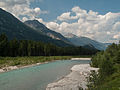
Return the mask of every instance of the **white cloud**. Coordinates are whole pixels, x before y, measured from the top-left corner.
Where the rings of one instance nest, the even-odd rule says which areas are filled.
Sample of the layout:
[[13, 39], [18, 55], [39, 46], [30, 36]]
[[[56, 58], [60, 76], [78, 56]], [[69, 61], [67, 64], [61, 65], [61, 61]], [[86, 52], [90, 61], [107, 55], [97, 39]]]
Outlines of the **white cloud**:
[[25, 17], [29, 19], [33, 19], [37, 17], [41, 14], [45, 14], [49, 12], [45, 11], [42, 11], [39, 7], [33, 8], [30, 7], [30, 4], [34, 1], [36, 0], [0, 0], [0, 7], [8, 11], [18, 18], [20, 17], [18, 16], [23, 16], [23, 20], [25, 20]]
[[58, 24], [55, 22], [50, 22], [45, 25], [52, 30], [57, 30], [59, 28], [59, 24]]
[[[59, 16], [58, 15], [57, 20], [61, 21], [60, 25], [59, 23], [58, 25], [57, 22], [55, 24], [51, 23], [52, 24], [47, 25], [48, 27], [53, 29], [54, 30], [63, 34], [70, 33], [72, 33], [78, 36], [85, 36], [93, 39], [96, 40], [103, 42], [111, 42], [115, 41], [116, 43], [116, 39], [120, 39], [120, 34], [118, 34], [120, 31], [120, 13], [115, 13], [109, 12], [104, 15], [101, 15], [97, 12], [95, 12], [91, 10], [87, 11], [80, 8], [81, 7], [75, 6], [77, 7], [73, 7], [70, 12], [65, 12]], [[72, 21], [70, 20], [78, 20], [76, 21], [75, 21], [71, 23], [68, 21]], [[75, 13], [75, 16], [72, 16], [72, 13]]]
[[76, 19], [78, 18], [75, 16], [71, 16], [71, 12], [67, 12], [65, 13], [64, 13], [60, 16], [57, 17], [58, 20], [63, 21]]
[[110, 35], [112, 33], [108, 31], [107, 30], [107, 35]]
[[29, 1], [31, 0], [1, 0], [0, 2], [0, 6], [5, 7], [13, 6], [16, 5], [25, 4], [29, 4]]
[[112, 37], [115, 39], [120, 39], [120, 33], [115, 35]]
[[114, 30], [119, 31], [120, 31], [120, 21], [118, 22], [116, 22], [113, 27]]
[[[71, 11], [67, 12], [65, 12], [59, 16], [58, 16], [56, 20], [54, 21], [47, 22], [43, 21], [43, 19], [38, 16], [41, 14], [45, 14], [49, 12], [45, 11], [42, 11], [39, 7], [31, 8], [30, 6], [31, 2], [36, 1], [36, 0], [0, 0], [0, 7], [10, 12], [14, 15], [19, 18], [21, 15], [22, 17], [22, 21], [25, 21], [29, 19], [36, 19], [47, 26], [49, 28], [56, 31], [61, 33], [63, 34], [72, 33], [78, 36], [83, 36], [87, 37], [103, 42], [115, 42], [119, 40], [120, 38], [120, 13], [115, 13], [109, 12], [104, 15], [102, 15], [97, 12], [95, 12], [91, 10], [88, 11], [80, 8], [81, 7], [76, 6], [71, 9]], [[39, 1], [43, 1], [41, 0], [37, 0], [37, 3]]]
[[23, 17], [22, 20], [23, 22], [28, 20], [28, 18], [27, 17]]
[[82, 13], [86, 14], [87, 12], [88, 11], [84, 10], [77, 6], [76, 6], [72, 8], [72, 12], [78, 13]]
[[41, 11], [40, 8], [38, 8], [38, 7], [33, 10], [37, 13], [39, 13]]

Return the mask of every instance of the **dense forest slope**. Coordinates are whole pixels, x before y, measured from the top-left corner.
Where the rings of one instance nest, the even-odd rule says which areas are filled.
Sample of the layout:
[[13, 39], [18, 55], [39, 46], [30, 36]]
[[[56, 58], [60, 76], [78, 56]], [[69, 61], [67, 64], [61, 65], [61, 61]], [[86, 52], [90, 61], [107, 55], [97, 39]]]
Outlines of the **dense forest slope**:
[[5, 33], [8, 37], [9, 40], [13, 40], [11, 39], [16, 38], [20, 40], [31, 40], [40, 41], [48, 43], [52, 43], [59, 46], [68, 46], [71, 45], [65, 42], [66, 41], [58, 40], [54, 39], [46, 35], [44, 35], [44, 34], [37, 31], [29, 27], [20, 21], [11, 14], [1, 9], [0, 10], [0, 34]]
[[19, 56], [65, 56], [66, 54], [66, 56], [70, 55], [68, 56], [73, 55], [71, 56], [76, 55], [92, 55], [94, 54], [99, 50], [95, 49], [88, 49], [80, 46], [78, 47], [71, 46], [67, 47], [59, 47], [49, 43], [43, 43], [39, 41], [25, 40], [19, 40], [15, 39], [11, 40], [8, 40], [7, 36], [5, 34], [1, 34], [0, 37], [0, 56], [10, 56], [14, 57]]

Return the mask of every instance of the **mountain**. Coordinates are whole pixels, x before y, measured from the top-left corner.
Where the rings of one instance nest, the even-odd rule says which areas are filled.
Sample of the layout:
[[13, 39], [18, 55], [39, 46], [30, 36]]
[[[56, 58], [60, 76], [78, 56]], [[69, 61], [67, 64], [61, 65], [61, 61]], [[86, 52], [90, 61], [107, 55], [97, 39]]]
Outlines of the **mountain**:
[[103, 44], [107, 47], [113, 43], [105, 43]]
[[71, 45], [65, 42], [66, 41], [54, 39], [46, 35], [41, 32], [39, 32], [35, 30], [32, 28], [31, 28], [20, 21], [15, 17], [11, 14], [0, 8], [0, 34], [3, 33], [5, 33], [8, 37], [9, 41], [10, 40], [14, 38], [16, 38], [22, 40], [30, 40], [41, 41], [47, 43], [52, 43], [59, 46], [68, 46]]
[[92, 50], [98, 50], [91, 44], [86, 44], [88, 45], [84, 45], [83, 48], [86, 48]]
[[44, 25], [37, 20], [27, 20], [29, 21], [25, 21], [24, 23], [35, 30], [39, 32], [52, 38], [57, 40], [61, 40], [67, 43], [72, 44], [71, 42], [62, 35], [61, 34], [49, 29]]
[[[66, 35], [64, 36], [75, 45], [78, 46], [83, 46], [87, 47], [88, 46], [95, 47], [96, 49], [101, 50], [105, 50], [107, 48], [108, 44], [102, 43], [99, 42], [86, 37], [79, 37], [73, 34], [69, 33]], [[91, 45], [92, 45], [93, 46], [91, 46]], [[87, 45], [87, 46], [86, 46], [86, 45]]]

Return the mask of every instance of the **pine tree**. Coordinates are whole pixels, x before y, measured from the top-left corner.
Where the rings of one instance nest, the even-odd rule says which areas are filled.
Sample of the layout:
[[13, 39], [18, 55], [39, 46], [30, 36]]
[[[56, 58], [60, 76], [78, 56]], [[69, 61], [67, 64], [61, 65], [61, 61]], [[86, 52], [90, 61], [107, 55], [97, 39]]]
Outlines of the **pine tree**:
[[5, 34], [1, 34], [0, 37], [0, 55], [2, 56], [6, 56], [7, 54], [8, 45], [7, 47], [8, 42], [8, 39], [6, 35]]

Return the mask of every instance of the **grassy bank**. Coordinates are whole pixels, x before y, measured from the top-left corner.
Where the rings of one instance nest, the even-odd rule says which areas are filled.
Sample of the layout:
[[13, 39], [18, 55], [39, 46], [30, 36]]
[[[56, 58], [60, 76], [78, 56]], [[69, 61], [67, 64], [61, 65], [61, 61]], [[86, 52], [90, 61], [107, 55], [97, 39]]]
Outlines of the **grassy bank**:
[[0, 68], [11, 66], [22, 66], [34, 64], [39, 63], [50, 61], [57, 60], [65, 60], [73, 58], [87, 57], [91, 57], [89, 56], [33, 56], [29, 57], [0, 57]]

